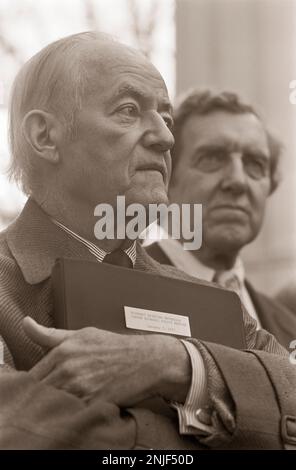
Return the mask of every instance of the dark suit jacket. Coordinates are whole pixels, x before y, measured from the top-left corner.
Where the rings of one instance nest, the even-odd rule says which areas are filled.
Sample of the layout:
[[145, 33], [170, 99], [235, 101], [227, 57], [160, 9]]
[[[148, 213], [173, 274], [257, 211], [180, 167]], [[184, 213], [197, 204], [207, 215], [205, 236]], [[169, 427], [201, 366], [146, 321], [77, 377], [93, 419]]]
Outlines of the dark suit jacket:
[[[245, 283], [263, 328], [273, 334], [280, 343], [288, 350], [290, 342], [294, 339], [296, 339], [296, 316], [287, 308], [279, 302], [256, 290], [247, 279]], [[158, 243], [154, 243], [148, 246], [146, 250], [151, 257], [163, 264], [172, 266], [172, 262], [163, 251]]]
[[296, 284], [294, 281], [290, 281], [290, 282], [281, 288], [277, 293], [275, 297], [275, 300], [285, 305], [294, 315], [295, 317], [296, 311]]
[[246, 281], [246, 286], [250, 295], [263, 328], [272, 333], [281, 344], [288, 350], [290, 342], [294, 339], [296, 339], [296, 317], [287, 307], [278, 301], [256, 290], [249, 281]]
[[[295, 436], [296, 432], [286, 420], [286, 415], [296, 415], [296, 400], [290, 391], [296, 387], [295, 372], [283, 350], [269, 334], [264, 331], [256, 332], [254, 321], [246, 313], [244, 319], [247, 345], [253, 350], [248, 352], [236, 351], [226, 347], [192, 340], [203, 356], [207, 368], [213, 435], [198, 442], [194, 437], [179, 436], [177, 421], [144, 409], [134, 408], [122, 412], [114, 405], [102, 400], [96, 400], [87, 405], [78, 398], [64, 392], [34, 381], [29, 372], [2, 370], [0, 374], [0, 448], [129, 448], [187, 449], [208, 447], [233, 449], [242, 448], [282, 448], [288, 441], [282, 429]], [[44, 351], [29, 340], [22, 329], [22, 320], [27, 314], [46, 326], [53, 326], [52, 310], [53, 306], [50, 273], [56, 258], [67, 257], [93, 260], [92, 256], [86, 248], [54, 225], [34, 201], [29, 200], [19, 218], [0, 237], [0, 332], [6, 344], [6, 359], [19, 370], [27, 371], [43, 357]], [[139, 245], [136, 268], [163, 275], [199, 282], [172, 267], [161, 266], [152, 260]], [[277, 385], [285, 383], [285, 388]]]

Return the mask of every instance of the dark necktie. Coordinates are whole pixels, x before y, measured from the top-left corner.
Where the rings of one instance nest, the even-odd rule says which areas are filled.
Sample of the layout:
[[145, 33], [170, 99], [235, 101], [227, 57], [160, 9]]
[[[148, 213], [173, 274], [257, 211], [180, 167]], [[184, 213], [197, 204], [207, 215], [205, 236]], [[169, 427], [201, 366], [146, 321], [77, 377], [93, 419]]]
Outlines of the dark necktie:
[[133, 268], [133, 264], [132, 261], [126, 253], [122, 250], [116, 250], [110, 253], [108, 253], [104, 258], [102, 263], [106, 263], [124, 267], [129, 268]]

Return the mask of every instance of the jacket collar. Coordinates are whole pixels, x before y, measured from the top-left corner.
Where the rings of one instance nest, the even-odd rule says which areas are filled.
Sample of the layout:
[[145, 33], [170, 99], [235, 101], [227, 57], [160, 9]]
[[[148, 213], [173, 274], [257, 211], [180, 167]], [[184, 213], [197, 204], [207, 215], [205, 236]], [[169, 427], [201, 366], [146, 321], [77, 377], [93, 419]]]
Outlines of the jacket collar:
[[74, 239], [53, 223], [49, 217], [33, 199], [29, 198], [23, 210], [14, 223], [10, 225], [6, 232], [6, 237], [9, 248], [23, 274], [26, 281], [30, 284], [36, 284], [50, 277], [53, 266], [57, 258], [74, 258], [90, 260], [94, 260], [94, 258], [85, 246]]
[[[90, 253], [86, 246], [76, 240], [51, 221], [49, 217], [33, 199], [29, 198], [23, 210], [17, 219], [9, 227], [6, 231], [6, 238], [9, 248], [25, 279], [30, 284], [36, 284], [41, 282], [50, 277], [53, 266], [58, 258], [71, 258], [95, 261], [95, 257]], [[135, 267], [136, 269], [158, 274], [167, 275], [166, 269], [148, 255], [138, 242], [137, 245], [137, 257]]]

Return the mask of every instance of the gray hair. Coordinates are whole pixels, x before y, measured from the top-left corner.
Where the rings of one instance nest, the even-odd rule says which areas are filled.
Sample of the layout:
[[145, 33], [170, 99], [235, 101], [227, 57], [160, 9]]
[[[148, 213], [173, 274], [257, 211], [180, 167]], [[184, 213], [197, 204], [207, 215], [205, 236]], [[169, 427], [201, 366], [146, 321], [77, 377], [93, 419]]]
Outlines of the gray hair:
[[229, 112], [234, 114], [249, 113], [254, 114], [263, 124], [266, 134], [270, 155], [270, 177], [271, 185], [270, 194], [276, 189], [280, 181], [281, 176], [279, 169], [279, 161], [283, 146], [282, 144], [264, 125], [261, 118], [253, 106], [243, 102], [239, 96], [235, 93], [226, 91], [218, 93], [208, 90], [192, 89], [184, 95], [180, 97], [174, 111], [174, 131], [175, 145], [171, 151], [172, 157], [172, 177], [178, 161], [181, 159], [182, 147], [182, 130], [188, 118], [193, 115], [205, 115], [219, 110]]
[[19, 184], [25, 193], [30, 194], [34, 178], [36, 178], [33, 161], [31, 157], [32, 150], [23, 133], [22, 126], [23, 119], [30, 110], [37, 109], [53, 113], [64, 125], [67, 132], [72, 136], [75, 126], [75, 114], [81, 108], [88, 78], [84, 55], [81, 47], [85, 42], [100, 41], [114, 41], [112, 37], [103, 33], [91, 32], [83, 32], [66, 37], [49, 44], [25, 63], [16, 77], [11, 92], [9, 115], [9, 138], [11, 154], [11, 162], [8, 175]]

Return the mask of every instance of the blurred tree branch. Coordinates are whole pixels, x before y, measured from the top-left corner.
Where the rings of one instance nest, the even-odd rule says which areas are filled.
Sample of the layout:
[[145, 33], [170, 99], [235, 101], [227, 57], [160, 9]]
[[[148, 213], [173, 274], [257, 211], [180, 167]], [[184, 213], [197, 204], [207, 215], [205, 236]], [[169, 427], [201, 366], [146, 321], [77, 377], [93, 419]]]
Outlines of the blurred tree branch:
[[17, 55], [17, 51], [15, 47], [10, 43], [5, 38], [0, 31], [0, 46], [4, 51], [6, 53], [10, 55], [15, 56]]
[[[3, 52], [5, 54], [13, 58], [13, 59], [16, 63], [18, 66], [22, 64], [24, 60], [21, 56], [19, 49], [8, 39], [6, 33], [5, 35], [6, 28], [2, 25], [9, 23], [7, 24], [12, 23], [12, 20], [14, 17], [18, 12], [13, 11], [13, 12], [12, 16], [10, 10], [10, 16], [5, 17], [7, 16], [6, 15], [3, 11], [0, 11], [0, 48]], [[2, 62], [0, 66], [3, 66]]]
[[92, 0], [84, 0], [83, 5], [84, 3], [85, 15], [89, 30], [98, 30], [99, 28], [99, 22], [97, 17], [96, 10], [94, 4]]
[[3, 51], [6, 54], [12, 56], [17, 63], [22, 64], [23, 62], [22, 58], [20, 56], [18, 51], [15, 46], [6, 39], [0, 31], [0, 47]]
[[131, 28], [139, 47], [147, 57], [147, 58], [151, 58], [153, 50], [153, 45], [154, 35], [157, 23], [158, 9], [158, 4], [157, 0], [152, 1], [150, 7], [149, 11], [147, 15], [145, 15], [145, 23], [141, 22], [140, 13], [139, 2], [136, 0], [129, 0], [129, 9], [131, 17]]

